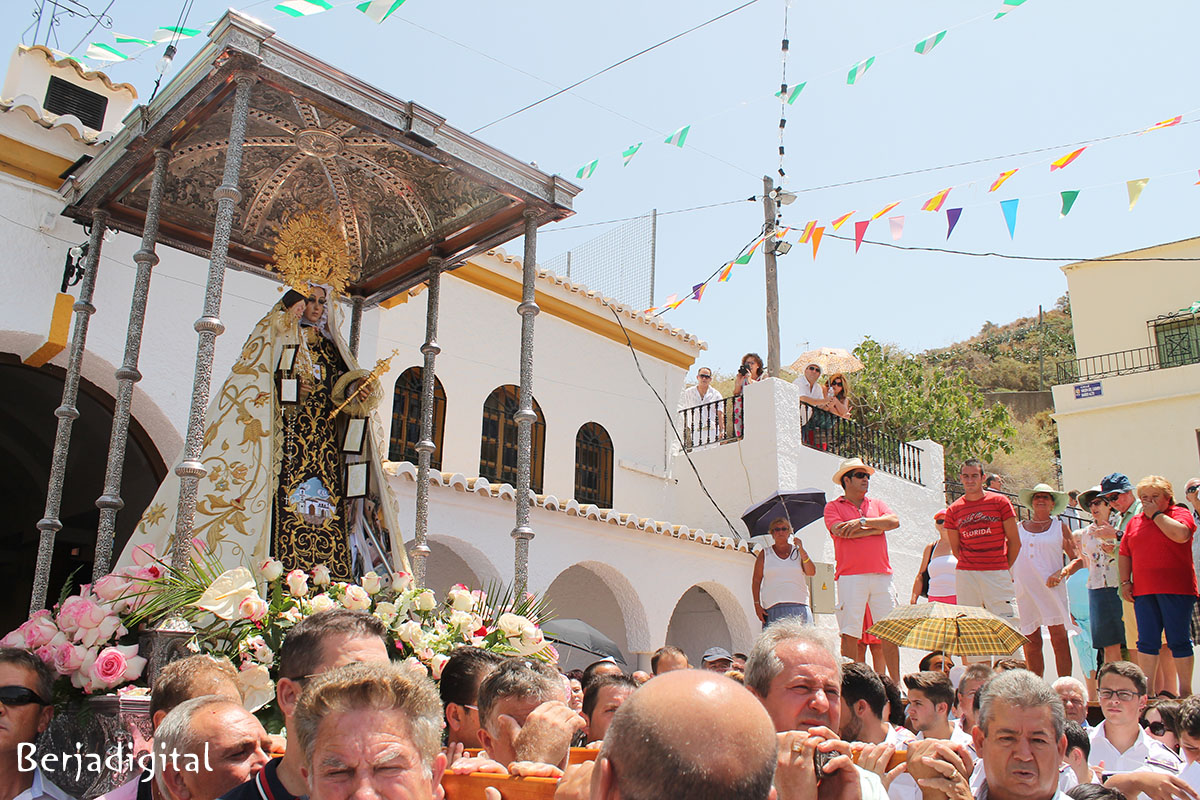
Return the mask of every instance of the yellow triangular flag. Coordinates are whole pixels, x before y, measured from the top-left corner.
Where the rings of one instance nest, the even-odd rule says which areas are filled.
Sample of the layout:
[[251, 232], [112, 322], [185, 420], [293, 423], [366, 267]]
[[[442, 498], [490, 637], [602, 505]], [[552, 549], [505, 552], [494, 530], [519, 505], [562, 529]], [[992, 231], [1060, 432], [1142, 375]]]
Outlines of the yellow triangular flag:
[[1129, 199], [1129, 210], [1132, 211], [1138, 200], [1149, 179], [1140, 179], [1127, 181], [1127, 188]]

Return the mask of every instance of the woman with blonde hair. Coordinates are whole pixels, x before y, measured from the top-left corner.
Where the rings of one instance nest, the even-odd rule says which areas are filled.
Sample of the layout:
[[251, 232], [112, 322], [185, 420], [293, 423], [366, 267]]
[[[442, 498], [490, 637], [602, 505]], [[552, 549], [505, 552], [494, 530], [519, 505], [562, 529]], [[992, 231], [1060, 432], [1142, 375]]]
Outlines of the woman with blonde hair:
[[826, 398], [829, 403], [829, 411], [834, 414], [844, 419], [850, 419], [850, 408], [848, 380], [843, 373], [838, 372], [828, 376]]
[[1181, 697], [1192, 694], [1193, 646], [1190, 630], [1191, 613], [1197, 594], [1197, 580], [1191, 557], [1191, 543], [1197, 525], [1187, 507], [1174, 503], [1172, 484], [1162, 476], [1148, 476], [1138, 482], [1135, 492], [1142, 505], [1141, 512], [1129, 521], [1118, 549], [1122, 597], [1133, 602], [1137, 622], [1139, 662], [1147, 676], [1151, 678], [1151, 695], [1159, 690], [1156, 672], [1163, 633], [1174, 659]]

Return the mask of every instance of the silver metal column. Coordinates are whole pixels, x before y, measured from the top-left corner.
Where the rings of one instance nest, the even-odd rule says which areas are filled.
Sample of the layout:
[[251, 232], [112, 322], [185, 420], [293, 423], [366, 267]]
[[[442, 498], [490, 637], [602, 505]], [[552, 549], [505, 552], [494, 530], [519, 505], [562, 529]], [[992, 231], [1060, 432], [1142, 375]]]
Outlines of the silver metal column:
[[364, 303], [364, 298], [357, 295], [351, 298], [352, 305], [351, 312], [351, 324], [348, 343], [349, 350], [357, 360], [358, 354]]
[[216, 338], [225, 329], [219, 318], [230, 236], [236, 207], [241, 198], [238, 186], [251, 90], [257, 78], [252, 73], [242, 72], [235, 75], [236, 89], [222, 183], [214, 190], [217, 206], [203, 314], [194, 325], [198, 338], [192, 398], [185, 442], [184, 458], [175, 470], [180, 479], [180, 495], [170, 561], [175, 568], [183, 568], [189, 563], [191, 555], [191, 534], [193, 526], [199, 479], [206, 475], [206, 468], [199, 460], [202, 448], [206, 408], [209, 400], [212, 368]]
[[112, 556], [117, 514], [125, 503], [120, 496], [134, 386], [142, 377], [138, 367], [152, 269], [160, 261], [155, 251], [158, 233], [160, 212], [170, 153], [165, 147], [154, 150], [154, 165], [140, 248], [133, 255], [136, 269], [123, 362], [116, 371], [117, 389], [103, 493], [95, 502], [100, 511], [92, 577], [93, 582], [109, 573]]
[[435, 255], [428, 260], [429, 271], [427, 301], [426, 339], [421, 348], [424, 359], [422, 374], [421, 401], [421, 437], [415, 447], [418, 453], [418, 467], [416, 489], [415, 543], [411, 554], [416, 585], [422, 588], [425, 584], [426, 559], [431, 551], [427, 544], [429, 477], [431, 457], [436, 448], [433, 439], [435, 389], [435, 360], [441, 349], [437, 342], [437, 331], [440, 295], [440, 278], [444, 259]]
[[537, 417], [532, 409], [533, 399], [534, 318], [540, 309], [535, 303], [537, 212], [528, 208], [524, 213], [525, 222], [522, 300], [517, 311], [522, 316], [521, 333], [519, 409], [514, 416], [518, 427], [518, 477], [516, 491], [516, 526], [511, 533], [515, 541], [514, 586], [518, 597], [527, 591], [529, 542], [535, 536], [530, 524], [530, 502], [532, 426]]
[[78, 298], [73, 307], [75, 319], [61, 402], [55, 413], [58, 420], [43, 520], [36, 525], [40, 533], [39, 545], [29, 614], [45, 608], [55, 538], [62, 525], [59, 516], [73, 422], [79, 415], [76, 404], [81, 369], [90, 319], [96, 308], [92, 304], [108, 213], [98, 209], [92, 216], [87, 258]]

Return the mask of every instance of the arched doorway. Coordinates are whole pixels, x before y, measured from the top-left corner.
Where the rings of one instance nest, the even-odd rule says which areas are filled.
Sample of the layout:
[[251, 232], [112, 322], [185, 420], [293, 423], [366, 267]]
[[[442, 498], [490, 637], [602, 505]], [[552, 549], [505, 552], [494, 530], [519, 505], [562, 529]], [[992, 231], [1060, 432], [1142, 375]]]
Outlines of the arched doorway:
[[[622, 651], [628, 669], [636, 669], [636, 662], [629, 647], [630, 632], [627, 628], [626, 615], [612, 587], [596, 572], [584, 565], [575, 564], [560, 573], [544, 593], [547, 604], [557, 619], [579, 619], [591, 625], [613, 641]], [[566, 670], [585, 667], [600, 657], [572, 650], [561, 651], [560, 667]]]
[[702, 654], [710, 647], [719, 646], [731, 651], [735, 650], [733, 637], [725, 616], [716, 598], [701, 585], [693, 585], [681, 596], [674, 609], [667, 629], [666, 643], [677, 647], [684, 651], [693, 667], [699, 667]]
[[[487, 589], [490, 584], [498, 584], [500, 580], [499, 572], [487, 557], [476, 546], [456, 537], [435, 534], [426, 537], [430, 552], [425, 561], [426, 572], [425, 585], [433, 590], [440, 600], [445, 598], [447, 590], [453, 585], [461, 583], [472, 589]], [[415, 542], [410, 540], [407, 544], [410, 553]]]
[[[64, 370], [49, 364], [38, 369], [23, 365], [16, 355], [0, 352], [0, 384], [6, 388], [0, 395], [0, 486], [4, 487], [6, 523], [0, 531], [0, 576], [6, 601], [0, 609], [0, 630], [9, 631], [26, 618], [40, 539], [36, 525], [43, 515], [57, 421], [53, 411], [61, 404]], [[81, 415], [74, 421], [60, 516], [64, 528], [57, 534], [49, 584], [48, 601], [53, 604], [72, 572], [74, 585], [90, 582], [99, 512], [94, 503], [102, 492], [112, 422], [113, 398], [86, 380], [81, 380], [76, 406]], [[118, 515], [114, 553], [119, 553], [166, 473], [166, 464], [137, 420], [131, 418], [122, 489], [125, 505]]]

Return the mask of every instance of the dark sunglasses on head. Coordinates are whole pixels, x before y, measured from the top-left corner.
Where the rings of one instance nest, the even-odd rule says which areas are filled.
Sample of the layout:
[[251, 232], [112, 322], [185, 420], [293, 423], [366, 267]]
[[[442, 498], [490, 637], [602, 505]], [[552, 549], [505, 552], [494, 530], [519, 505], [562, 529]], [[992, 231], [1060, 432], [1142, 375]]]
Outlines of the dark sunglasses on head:
[[856, 479], [866, 478], [870, 478], [870, 473], [863, 471], [858, 471], [850, 474], [849, 473], [849, 477]]
[[1150, 733], [1155, 736], [1163, 736], [1166, 731], [1165, 724], [1160, 721], [1149, 722], [1144, 719], [1140, 721], [1141, 727]]
[[43, 700], [35, 691], [22, 686], [10, 685], [0, 687], [0, 704], [9, 707], [22, 706], [34, 703], [41, 705], [48, 705], [47, 701]]

